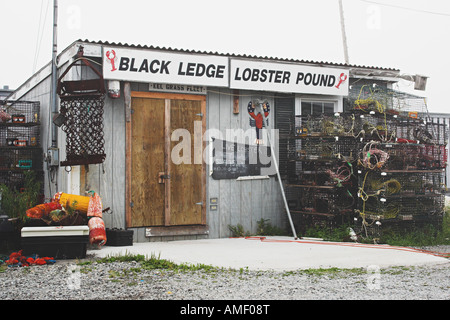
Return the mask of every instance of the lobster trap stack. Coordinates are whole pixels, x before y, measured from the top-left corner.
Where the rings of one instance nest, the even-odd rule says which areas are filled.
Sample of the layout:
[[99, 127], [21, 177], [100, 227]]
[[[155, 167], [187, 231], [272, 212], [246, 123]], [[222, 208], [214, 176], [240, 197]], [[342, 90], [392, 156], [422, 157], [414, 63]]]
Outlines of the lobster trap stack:
[[349, 99], [349, 111], [359, 118], [361, 134], [359, 141], [358, 172], [358, 186], [357, 225], [365, 236], [375, 236], [383, 230], [409, 230], [431, 224], [440, 227], [444, 212], [446, 185], [445, 172], [448, 156], [447, 149], [448, 129], [445, 123], [428, 116], [426, 102], [424, 98], [379, 87], [363, 86], [352, 89], [354, 96]]
[[300, 230], [318, 225], [332, 227], [347, 222], [356, 222], [356, 229], [364, 236], [376, 236], [388, 228], [408, 230], [428, 224], [440, 226], [444, 214], [446, 183], [445, 172], [448, 159], [447, 143], [448, 139], [448, 128], [445, 123], [428, 117], [425, 99], [379, 87], [363, 86], [352, 88], [347, 101], [347, 109], [343, 112], [332, 115], [308, 116], [296, 116], [292, 122], [291, 135], [293, 139], [288, 152], [290, 161], [295, 161], [295, 166], [291, 166], [291, 172], [286, 186], [291, 212], [298, 214], [297, 223]]
[[40, 131], [41, 127], [40, 120], [40, 106], [39, 102], [18, 101], [3, 101], [0, 107], [0, 183], [18, 191], [23, 190], [25, 179], [25, 171], [32, 170], [36, 172], [38, 177], [43, 180], [43, 156], [40, 138]]
[[351, 117], [347, 118], [334, 115], [330, 116], [324, 115], [317, 117], [309, 116], [295, 116], [291, 128], [292, 136], [289, 142], [288, 160], [295, 163], [289, 166], [288, 181], [286, 187], [286, 192], [291, 211], [294, 215], [298, 230], [302, 232], [311, 227], [318, 227], [331, 229], [343, 223], [349, 222], [355, 211], [357, 183], [355, 172], [357, 141], [350, 132], [354, 122]]

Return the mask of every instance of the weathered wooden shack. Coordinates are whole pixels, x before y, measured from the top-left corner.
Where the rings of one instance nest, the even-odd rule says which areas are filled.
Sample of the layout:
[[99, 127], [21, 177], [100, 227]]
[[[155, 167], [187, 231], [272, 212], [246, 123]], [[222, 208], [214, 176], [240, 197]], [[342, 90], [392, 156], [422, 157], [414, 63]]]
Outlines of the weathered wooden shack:
[[[67, 164], [52, 168], [49, 161], [44, 163], [45, 177], [45, 197], [50, 198], [57, 192], [82, 195], [92, 189], [101, 196], [104, 207], [110, 207], [111, 213], [103, 216], [107, 228], [133, 229], [135, 242], [230, 237], [229, 226], [242, 225], [244, 230], [255, 233], [258, 221], [263, 219], [275, 226], [289, 230], [289, 223], [280, 186], [271, 161], [263, 163], [261, 157], [249, 162], [249, 154], [255, 150], [263, 150], [267, 153], [271, 144], [276, 147], [281, 178], [286, 179], [287, 147], [276, 135], [287, 134], [291, 128], [293, 116], [309, 108], [313, 112], [341, 112], [351, 84], [375, 83], [389, 87], [398, 80], [399, 70], [334, 63], [203, 52], [116, 43], [86, 41], [78, 40], [62, 51], [58, 57], [59, 78], [67, 70], [62, 81], [86, 81], [100, 77], [107, 90], [103, 108], [103, 134], [104, 162], [72, 165], [67, 160], [67, 133], [58, 127], [57, 145], [59, 150], [59, 162]], [[41, 105], [42, 145], [45, 152], [51, 147], [51, 133], [54, 116], [51, 109], [51, 64], [37, 72], [7, 99], [16, 100], [39, 101]], [[263, 135], [268, 130], [261, 130], [261, 116], [267, 117], [270, 136]], [[89, 67], [79, 57], [89, 62]]]

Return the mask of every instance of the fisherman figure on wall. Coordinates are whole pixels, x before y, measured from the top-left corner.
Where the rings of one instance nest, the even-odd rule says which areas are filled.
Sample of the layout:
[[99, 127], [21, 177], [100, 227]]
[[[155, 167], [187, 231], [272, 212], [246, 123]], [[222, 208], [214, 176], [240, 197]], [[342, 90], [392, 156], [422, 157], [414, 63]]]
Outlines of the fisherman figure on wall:
[[[256, 139], [255, 143], [259, 145], [264, 143], [262, 139], [261, 133], [261, 129], [266, 126], [266, 122], [265, 124], [263, 119], [268, 117], [270, 112], [270, 106], [267, 100], [261, 101], [257, 100], [253, 100], [248, 103], [248, 112], [250, 116], [250, 126], [256, 128]], [[264, 118], [263, 116], [264, 113]]]

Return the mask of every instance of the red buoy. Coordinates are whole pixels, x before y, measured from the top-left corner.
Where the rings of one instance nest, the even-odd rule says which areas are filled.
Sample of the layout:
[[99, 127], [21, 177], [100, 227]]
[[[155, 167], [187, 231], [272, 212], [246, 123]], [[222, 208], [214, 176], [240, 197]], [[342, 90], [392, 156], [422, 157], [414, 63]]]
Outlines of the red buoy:
[[89, 233], [89, 240], [91, 244], [96, 244], [100, 246], [104, 245], [107, 242], [105, 225], [102, 219], [98, 217], [93, 217], [88, 220]]

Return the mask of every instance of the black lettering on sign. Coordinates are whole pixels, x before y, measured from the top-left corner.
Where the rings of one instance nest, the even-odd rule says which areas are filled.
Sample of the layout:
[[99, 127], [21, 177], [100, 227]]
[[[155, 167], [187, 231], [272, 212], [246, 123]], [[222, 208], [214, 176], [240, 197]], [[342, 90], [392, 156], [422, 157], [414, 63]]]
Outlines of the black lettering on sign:
[[195, 76], [200, 77], [204, 75], [206, 68], [204, 64], [198, 64], [196, 69]]
[[221, 65], [216, 67], [216, 65], [212, 64], [207, 66], [201, 63], [187, 63], [186, 68], [183, 62], [180, 62], [178, 69], [178, 75], [185, 76], [190, 76], [201, 77], [205, 76], [209, 78], [224, 78], [225, 66]]
[[187, 74], [183, 71], [183, 63], [182, 61], [179, 65], [178, 71], [178, 75], [183, 75]]
[[236, 68], [234, 79], [237, 81], [244, 81], [259, 82], [263, 83], [265, 82], [274, 83], [289, 84], [291, 75], [289, 71], [276, 70], [258, 69], [252, 69], [248, 68], [244, 69], [241, 74], [240, 68]]
[[307, 86], [311, 85], [315, 86], [328, 87], [333, 87], [336, 82], [336, 77], [332, 75], [318, 74], [313, 74], [309, 73], [305, 74], [302, 72], [298, 72], [296, 82], [297, 85], [301, 83], [302, 83]]
[[147, 59], [144, 59], [138, 71], [140, 72], [144, 71], [148, 73], [148, 63]]
[[247, 69], [244, 70], [243, 75], [243, 79], [244, 81], [248, 81], [251, 77], [251, 70], [247, 68]]
[[259, 71], [260, 73], [259, 69], [253, 69], [253, 71], [251, 79], [252, 82], [257, 82], [259, 79]]
[[195, 63], [188, 63], [187, 66], [186, 75], [189, 76], [193, 76], [195, 75], [194, 70], [195, 72]]
[[297, 76], [296, 84], [299, 84], [302, 80], [303, 82], [304, 77], [304, 73], [300, 72], [299, 72]]
[[216, 78], [224, 78], [224, 74], [226, 66], [222, 65], [219, 65], [217, 68], [216, 74]]
[[291, 73], [287, 71], [283, 73], [283, 78], [282, 83], [285, 84], [283, 83], [289, 84], [290, 79], [291, 75]]
[[236, 71], [234, 79], [237, 81], [240, 81], [241, 79], [240, 75], [239, 77], [239, 72], [240, 68], [236, 68]]
[[331, 75], [328, 82], [328, 87], [333, 87], [335, 85], [336, 81], [336, 77], [332, 75]]
[[304, 83], [306, 85], [310, 85], [311, 81], [312, 81], [312, 77], [311, 73], [307, 73], [305, 76]]
[[264, 69], [261, 71], [260, 80], [260, 81], [264, 83], [267, 79], [267, 71], [268, 70]]
[[208, 66], [206, 70], [206, 74], [208, 78], [213, 78], [215, 75], [215, 66], [211, 64], [211, 65]]
[[133, 72], [137, 72], [137, 67], [136, 69], [134, 65], [135, 63], [135, 58], [132, 58], [131, 61], [131, 63], [129, 71]]
[[163, 73], [170, 74], [169, 71], [168, 67], [171, 62], [172, 61], [162, 61], [160, 71], [161, 75]]
[[129, 65], [130, 59], [126, 57], [121, 57], [119, 66], [119, 70], [122, 71], [127, 71], [129, 67]]
[[155, 68], [155, 64], [159, 66], [160, 64], [159, 60], [154, 60], [150, 63], [150, 67], [149, 69], [152, 74], [153, 72], [153, 74], [158, 72], [159, 70], [159, 68]]
[[320, 85], [320, 86], [324, 86], [323, 87], [327, 86], [328, 78], [329, 76], [327, 75], [322, 77], [321, 76]]

